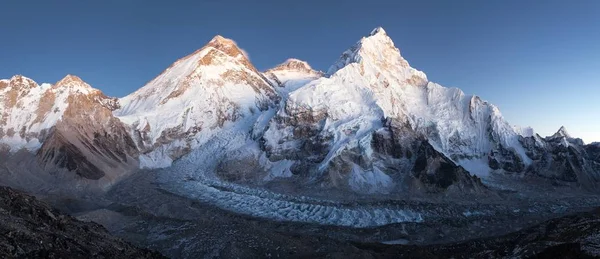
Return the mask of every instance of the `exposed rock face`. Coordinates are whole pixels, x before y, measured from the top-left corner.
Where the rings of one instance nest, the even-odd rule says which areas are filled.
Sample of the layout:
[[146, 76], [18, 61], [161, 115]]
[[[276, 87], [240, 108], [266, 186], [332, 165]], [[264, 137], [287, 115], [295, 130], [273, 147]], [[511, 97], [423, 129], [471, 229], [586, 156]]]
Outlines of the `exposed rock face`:
[[112, 111], [119, 107], [117, 99], [108, 97], [98, 90], [93, 88], [76, 76], [68, 75], [54, 85], [45, 84], [41, 86], [31, 80], [21, 76], [14, 76], [3, 88], [9, 98], [5, 100], [3, 109], [7, 115], [2, 117], [4, 122], [0, 127], [0, 132], [6, 132], [5, 136], [1, 136], [0, 141], [10, 146], [13, 153], [22, 147], [37, 153], [41, 167], [49, 171], [66, 169], [75, 173], [84, 178], [97, 180], [106, 176], [105, 180], [112, 181], [128, 172], [135, 170], [138, 166], [137, 158], [138, 154], [137, 150], [123, 123], [112, 115]]
[[[50, 170], [56, 166], [60, 168], [66, 168], [85, 178], [96, 180], [106, 176], [108, 180], [114, 180], [127, 173], [138, 168], [138, 151], [124, 124], [118, 119], [112, 115], [113, 103], [100, 92], [94, 92], [90, 94], [75, 94], [68, 97], [67, 102], [68, 106], [64, 113], [62, 118], [53, 129], [37, 154], [38, 158], [46, 170]], [[67, 80], [73, 80], [68, 83], [79, 85], [84, 83], [77, 78], [72, 77], [57, 83], [54, 87], [72, 87], [63, 81]]]
[[538, 135], [522, 139], [522, 142], [527, 149], [528, 156], [532, 158], [533, 162], [528, 169], [529, 172], [544, 177], [569, 182], [575, 182], [582, 186], [593, 188], [597, 186], [600, 179], [600, 162], [598, 159], [598, 146], [593, 144], [584, 145], [582, 140], [573, 138], [567, 133], [565, 128], [561, 127], [557, 133], [549, 137], [543, 138]]
[[0, 257], [5, 258], [164, 258], [158, 253], [136, 247], [122, 240], [112, 236], [101, 226], [95, 223], [79, 221], [72, 217], [61, 213], [45, 204], [38, 201], [33, 197], [11, 189], [7, 187], [0, 187]]
[[595, 161], [600, 163], [600, 143], [592, 143], [590, 144], [585, 146], [585, 149], [591, 160]]
[[502, 144], [498, 144], [498, 146], [490, 151], [490, 155], [488, 157], [488, 163], [490, 168], [494, 170], [502, 169], [507, 172], [523, 172], [526, 167], [522, 157], [518, 155], [514, 148], [512, 147], [505, 148]]
[[[273, 160], [279, 160], [283, 159], [298, 160], [303, 164], [309, 164], [316, 165], [324, 159], [330, 144], [331, 136], [326, 133], [321, 134], [327, 113], [323, 111], [315, 111], [298, 107], [286, 106], [286, 113], [281, 113], [271, 121], [271, 127], [274, 127], [284, 132], [276, 144], [264, 138], [265, 148], [269, 157]], [[292, 172], [300, 170], [306, 172], [308, 166], [299, 166]], [[288, 113], [295, 116], [287, 116]]]
[[[478, 178], [470, 175], [466, 170], [438, 151], [428, 142], [426, 138], [412, 130], [409, 125], [403, 123], [389, 118], [384, 124], [385, 128], [376, 132], [373, 138], [373, 146], [375, 151], [384, 155], [391, 155], [392, 158], [404, 160], [403, 163], [409, 167], [399, 168], [399, 173], [410, 175], [420, 182], [410, 188], [423, 188], [429, 192], [436, 192], [445, 190], [449, 188], [453, 188], [464, 192], [481, 191], [485, 189]], [[389, 163], [381, 170], [383, 171], [387, 168], [393, 168], [395, 163]], [[378, 160], [383, 161], [390, 160], [380, 156]]]
[[[358, 192], [374, 193], [412, 190], [416, 192], [436, 192], [445, 191], [449, 188], [465, 191], [481, 191], [485, 189], [477, 178], [473, 178], [468, 172], [434, 148], [423, 135], [413, 130], [405, 121], [390, 118], [381, 120], [383, 127], [364, 136], [354, 143], [336, 151], [335, 155], [330, 154], [336, 145], [335, 135], [324, 129], [328, 119], [327, 111], [314, 111], [291, 106], [286, 106], [286, 112], [275, 117], [263, 141], [267, 156], [273, 161], [284, 160], [295, 161], [289, 170], [293, 173], [311, 178], [320, 178], [323, 174], [326, 182], [338, 187], [348, 188]], [[346, 128], [341, 132], [348, 137], [355, 137], [360, 130], [360, 126]], [[274, 129], [281, 133], [276, 141], [268, 138]]]

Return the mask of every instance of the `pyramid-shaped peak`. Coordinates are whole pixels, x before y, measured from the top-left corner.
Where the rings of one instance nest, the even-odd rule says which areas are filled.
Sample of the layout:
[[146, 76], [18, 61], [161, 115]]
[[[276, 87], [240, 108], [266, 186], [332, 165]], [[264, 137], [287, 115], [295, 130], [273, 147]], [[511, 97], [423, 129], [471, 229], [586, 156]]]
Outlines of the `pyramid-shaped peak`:
[[561, 127], [558, 131], [557, 133], [559, 133], [563, 135], [563, 136], [570, 137], [570, 135], [567, 130], [565, 126], [561, 126]]
[[552, 138], [563, 138], [561, 137], [568, 138], [572, 138], [570, 134], [568, 132], [565, 126], [561, 126], [559, 130], [553, 135], [552, 134]]
[[232, 39], [226, 38], [220, 35], [217, 35], [213, 37], [213, 38], [209, 43], [209, 45], [222, 45], [226, 46], [228, 45], [237, 46], [237, 44]]
[[366, 42], [378, 42], [377, 44], [387, 45], [390, 46], [394, 47], [394, 44], [392, 40], [387, 34], [385, 30], [381, 27], [376, 27], [378, 28], [375, 28], [370, 32], [368, 36], [362, 38], [360, 42], [363, 43], [364, 46]]
[[75, 75], [69, 74], [67, 74], [67, 75], [57, 82], [56, 85], [63, 85], [69, 83], [85, 83], [81, 78]]
[[315, 72], [309, 64], [305, 61], [293, 58], [289, 58], [291, 59], [288, 59], [284, 62], [275, 67], [275, 68], [271, 69], [271, 71], [276, 71], [289, 70], [294, 71], [311, 72]]
[[[328, 70], [327, 74], [331, 75], [346, 66], [353, 63], [359, 63], [363, 64], [368, 63], [378, 69], [396, 67], [401, 67], [408, 68], [410, 67], [407, 61], [400, 55], [400, 51], [395, 47], [394, 43], [382, 27], [374, 28], [369, 35], [360, 39], [357, 43], [343, 53], [338, 60]], [[424, 75], [420, 75], [420, 77], [424, 77]]]
[[373, 36], [380, 35], [387, 36], [386, 32], [382, 27], [378, 27], [374, 29], [373, 29], [369, 35], [369, 36]]
[[215, 65], [224, 60], [217, 57], [223, 54], [227, 56], [231, 57], [242, 63], [249, 68], [256, 70], [250, 62], [248, 56], [246, 52], [238, 47], [236, 42], [232, 39], [226, 38], [220, 35], [217, 35], [205, 46], [197, 51], [193, 55], [199, 53], [204, 53], [203, 56], [202, 64], [206, 65], [210, 64]]
[[79, 77], [75, 75], [69, 74], [68, 74], [61, 80], [77, 81], [83, 82], [83, 80]]
[[207, 47], [211, 47], [220, 51], [232, 57], [237, 57], [240, 55], [246, 56], [242, 50], [238, 47], [236, 42], [232, 39], [226, 38], [220, 35], [216, 35], [206, 46]]
[[71, 87], [69, 88], [75, 87], [85, 89], [91, 89], [93, 88], [79, 77], [71, 74], [68, 74], [54, 85], [54, 87], [58, 88], [59, 87]]

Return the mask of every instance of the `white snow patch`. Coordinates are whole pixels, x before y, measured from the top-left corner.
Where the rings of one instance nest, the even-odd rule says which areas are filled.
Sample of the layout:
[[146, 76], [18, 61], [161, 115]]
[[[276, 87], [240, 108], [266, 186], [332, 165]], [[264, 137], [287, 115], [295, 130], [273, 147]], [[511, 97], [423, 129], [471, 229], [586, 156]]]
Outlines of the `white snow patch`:
[[409, 240], [405, 239], [395, 239], [397, 240], [382, 241], [381, 243], [389, 245], [405, 245], [409, 244]]
[[357, 165], [353, 165], [352, 169], [350, 173], [349, 184], [352, 189], [357, 192], [373, 194], [374, 193], [389, 193], [393, 189], [394, 185], [393, 180], [388, 175], [384, 173], [376, 167], [371, 170], [367, 171], [363, 170]]
[[459, 160], [458, 163], [461, 166], [466, 170], [473, 175], [475, 175], [481, 178], [485, 178], [489, 176], [492, 169], [489, 167], [488, 162], [486, 158], [481, 158], [479, 159], [467, 159]]

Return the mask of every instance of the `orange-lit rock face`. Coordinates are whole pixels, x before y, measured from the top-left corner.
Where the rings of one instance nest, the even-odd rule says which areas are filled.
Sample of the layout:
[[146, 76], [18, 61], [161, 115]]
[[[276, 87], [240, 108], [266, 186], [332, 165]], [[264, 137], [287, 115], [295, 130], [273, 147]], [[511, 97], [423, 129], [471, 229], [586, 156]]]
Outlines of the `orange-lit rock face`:
[[128, 133], [126, 126], [111, 113], [120, 106], [117, 99], [107, 97], [100, 91], [91, 87], [77, 76], [68, 75], [53, 85], [47, 84], [40, 86], [32, 80], [22, 76], [15, 76], [8, 80], [0, 80], [0, 143], [5, 147], [8, 143], [12, 152], [25, 148], [37, 152], [40, 163], [50, 171], [54, 169], [64, 169], [69, 170], [85, 178], [94, 179], [107, 178], [109, 181], [137, 168], [137, 149]]
[[42, 146], [37, 155], [39, 160], [47, 168], [57, 167], [64, 168], [74, 172], [82, 177], [95, 180], [106, 177], [111, 181], [137, 168], [137, 161], [138, 151], [125, 126], [120, 120], [113, 116], [110, 107], [106, 107], [103, 102], [104, 95], [97, 90], [90, 94], [72, 94], [67, 99], [68, 106], [63, 115], [62, 120], [58, 122], [53, 131]]
[[22, 104], [19, 104], [18, 100], [29, 94], [30, 90], [34, 88], [39, 86], [32, 80], [22, 76], [18, 75], [11, 78], [9, 82], [4, 82], [4, 88], [0, 84], [0, 89], [7, 88], [8, 91], [4, 93], [4, 100], [6, 108], [12, 108], [18, 105], [18, 107], [22, 107]]
[[34, 121], [32, 122], [33, 124], [43, 122], [43, 121], [52, 110], [53, 107], [56, 99], [56, 97], [55, 93], [51, 91], [46, 91], [42, 96], [40, 100], [39, 105], [36, 111], [36, 116]]
[[9, 85], [9, 81], [7, 80], [0, 80], [0, 90], [1, 90], [5, 88]]

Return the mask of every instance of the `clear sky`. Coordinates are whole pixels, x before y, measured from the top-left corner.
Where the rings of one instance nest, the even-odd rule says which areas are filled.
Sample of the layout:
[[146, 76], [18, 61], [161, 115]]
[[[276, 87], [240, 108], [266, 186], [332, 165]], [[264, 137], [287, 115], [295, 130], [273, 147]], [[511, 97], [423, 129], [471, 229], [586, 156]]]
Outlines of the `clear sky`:
[[564, 124], [572, 135], [583, 138], [586, 142], [600, 141], [600, 0], [559, 1], [553, 0], [523, 1], [519, 0], [489, 1], [471, 0], [452, 1], [346, 0], [296, 1], [278, 0], [227, 0], [167, 1], [138, 0], [70, 1], [17, 1], [3, 1], [0, 7], [0, 78], [8, 78], [15, 74], [22, 74], [39, 82], [55, 82], [67, 74], [75, 74], [108, 95], [121, 97], [141, 87], [176, 60], [200, 48], [217, 33], [233, 39], [246, 51], [257, 68], [264, 70], [292, 57], [307, 60], [315, 69], [326, 70], [342, 52], [377, 26], [383, 26], [412, 66], [427, 73], [429, 79], [445, 86], [457, 87], [469, 94], [475, 94], [497, 105], [511, 124], [531, 126], [543, 136], [553, 133]]

